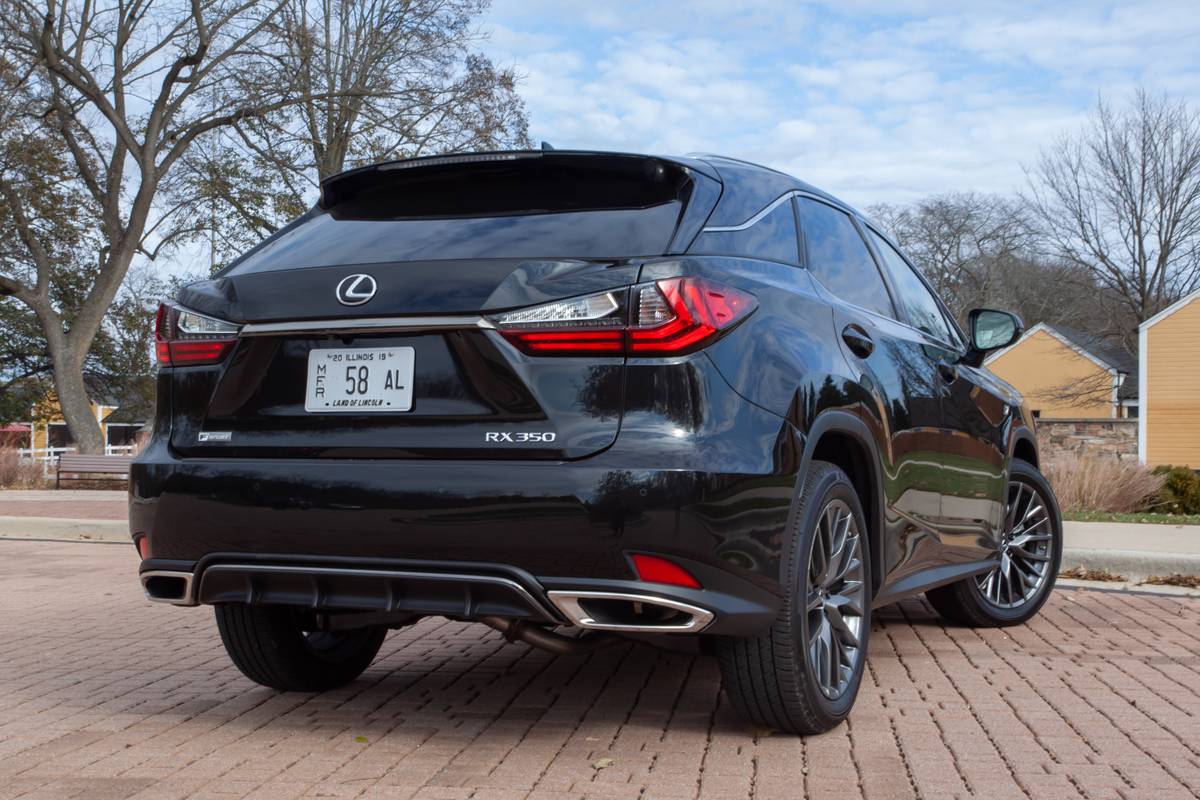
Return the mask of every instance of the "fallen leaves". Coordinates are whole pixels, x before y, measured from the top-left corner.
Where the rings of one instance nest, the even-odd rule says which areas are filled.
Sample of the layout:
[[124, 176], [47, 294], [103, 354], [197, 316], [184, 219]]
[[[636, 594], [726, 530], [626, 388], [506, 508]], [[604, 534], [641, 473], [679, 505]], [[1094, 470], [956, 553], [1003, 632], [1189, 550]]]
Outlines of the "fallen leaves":
[[1190, 588], [1200, 588], [1200, 575], [1187, 575], [1175, 573], [1164, 576], [1151, 575], [1145, 579], [1144, 584], [1158, 585], [1175, 586]]
[[1121, 575], [1110, 572], [1108, 569], [1093, 569], [1079, 565], [1072, 568], [1060, 571], [1059, 577], [1063, 578], [1081, 580], [1108, 582], [1123, 582], [1127, 579]]

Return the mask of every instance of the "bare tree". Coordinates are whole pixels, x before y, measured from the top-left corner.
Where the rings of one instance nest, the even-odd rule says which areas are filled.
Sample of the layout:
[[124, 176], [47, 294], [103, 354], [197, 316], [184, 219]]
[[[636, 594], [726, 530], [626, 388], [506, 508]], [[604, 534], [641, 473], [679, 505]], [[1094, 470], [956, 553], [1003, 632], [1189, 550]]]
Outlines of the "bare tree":
[[484, 0], [288, 0], [270, 27], [282, 69], [293, 76], [307, 100], [271, 114], [244, 119], [188, 156], [196, 191], [214, 207], [214, 250], [226, 245], [223, 256], [241, 251], [265, 237], [296, 213], [295, 202], [314, 195], [319, 181], [352, 166], [430, 154], [528, 146], [527, 121], [513, 70], [499, 68], [472, 47], [482, 38], [473, 27], [489, 3]]
[[875, 206], [870, 210], [917, 263], [936, 290], [960, 318], [972, 307], [990, 304], [1001, 285], [1001, 272], [1015, 260], [1026, 257], [1029, 252], [1032, 229], [1019, 201], [1001, 196], [975, 193], [949, 193], [929, 197], [905, 207]]
[[63, 415], [81, 452], [102, 451], [101, 429], [91, 414], [82, 374], [87, 354], [133, 260], [140, 255], [151, 260], [203, 226], [184, 201], [164, 200], [175, 166], [197, 141], [215, 130], [277, 111], [306, 99], [268, 48], [284, 7], [243, 0], [124, 0], [32, 3], [26, 0], [0, 0], [0, 56], [10, 67], [3, 100], [12, 118], [3, 132], [8, 138], [32, 135], [51, 141], [66, 163], [61, 181], [53, 189], [63, 195], [82, 199], [68, 223], [97, 244], [87, 276], [77, 303], [69, 306], [56, 301], [55, 284], [63, 272], [56, 263], [56, 217], [36, 202], [40, 189], [32, 172], [0, 164], [0, 196], [5, 202], [5, 223], [23, 247], [25, 264], [10, 260], [0, 267], [0, 289], [35, 313], [45, 337]]
[[1138, 91], [1130, 106], [1117, 110], [1101, 100], [1086, 127], [1076, 135], [1065, 136], [1045, 151], [1029, 171], [1029, 204], [1055, 256], [1088, 271], [1095, 284], [1117, 298], [1135, 322], [1143, 321], [1200, 284], [1200, 115], [1186, 103]]
[[971, 193], [952, 193], [928, 197], [905, 206], [878, 205], [869, 211], [901, 245], [962, 322], [972, 307], [1000, 308], [1018, 313], [1029, 326], [1043, 321], [1063, 328], [1085, 329], [1099, 338], [1118, 342], [1131, 326], [1128, 314], [1113, 293], [1097, 285], [1089, 269], [1042, 254], [1042, 245], [1025, 204], [1020, 198]]
[[1107, 405], [1112, 403], [1113, 380], [1109, 373], [1098, 371], [1082, 379], [1066, 382], [1049, 387], [1041, 392], [1037, 398], [1044, 402], [1049, 401], [1072, 408], [1089, 408], [1101, 404]]

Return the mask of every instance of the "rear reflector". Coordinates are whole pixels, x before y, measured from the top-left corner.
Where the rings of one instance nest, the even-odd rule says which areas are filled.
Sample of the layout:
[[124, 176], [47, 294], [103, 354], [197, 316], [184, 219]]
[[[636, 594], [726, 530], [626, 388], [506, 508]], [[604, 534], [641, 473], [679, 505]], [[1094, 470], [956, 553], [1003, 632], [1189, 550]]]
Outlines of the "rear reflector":
[[558, 301], [499, 315], [493, 319], [503, 336], [526, 353], [552, 355], [601, 354], [647, 356], [675, 356], [690, 353], [706, 345], [754, 311], [758, 304], [753, 295], [706, 279], [689, 277], [669, 279], [634, 286], [629, 289]]
[[148, 536], [143, 535], [137, 538], [136, 545], [140, 558], [144, 560], [150, 556], [150, 549]]
[[701, 584], [686, 570], [673, 562], [661, 557], [643, 554], [632, 554], [631, 559], [640, 581], [658, 583], [697, 589], [702, 588]]

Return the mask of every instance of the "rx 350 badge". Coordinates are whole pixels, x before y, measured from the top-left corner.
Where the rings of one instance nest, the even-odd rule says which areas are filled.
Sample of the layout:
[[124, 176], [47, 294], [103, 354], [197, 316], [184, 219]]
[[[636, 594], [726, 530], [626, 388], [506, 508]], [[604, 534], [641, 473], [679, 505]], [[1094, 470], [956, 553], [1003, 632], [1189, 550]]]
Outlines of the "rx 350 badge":
[[486, 443], [512, 443], [516, 444], [533, 443], [553, 443], [556, 438], [556, 432], [485, 432], [484, 438]]

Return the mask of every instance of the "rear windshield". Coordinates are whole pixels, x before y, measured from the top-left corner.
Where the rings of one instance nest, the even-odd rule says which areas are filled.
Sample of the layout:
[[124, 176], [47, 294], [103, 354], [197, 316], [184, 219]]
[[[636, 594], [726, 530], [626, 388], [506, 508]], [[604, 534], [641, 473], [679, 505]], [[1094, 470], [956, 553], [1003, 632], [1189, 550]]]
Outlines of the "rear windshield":
[[297, 268], [408, 261], [487, 258], [617, 258], [661, 255], [667, 251], [690, 191], [690, 180], [682, 169], [652, 159], [629, 157], [587, 158], [576, 156], [501, 163], [458, 164], [435, 168], [380, 170], [350, 180], [328, 192], [333, 204], [286, 230], [233, 265], [226, 274]]

